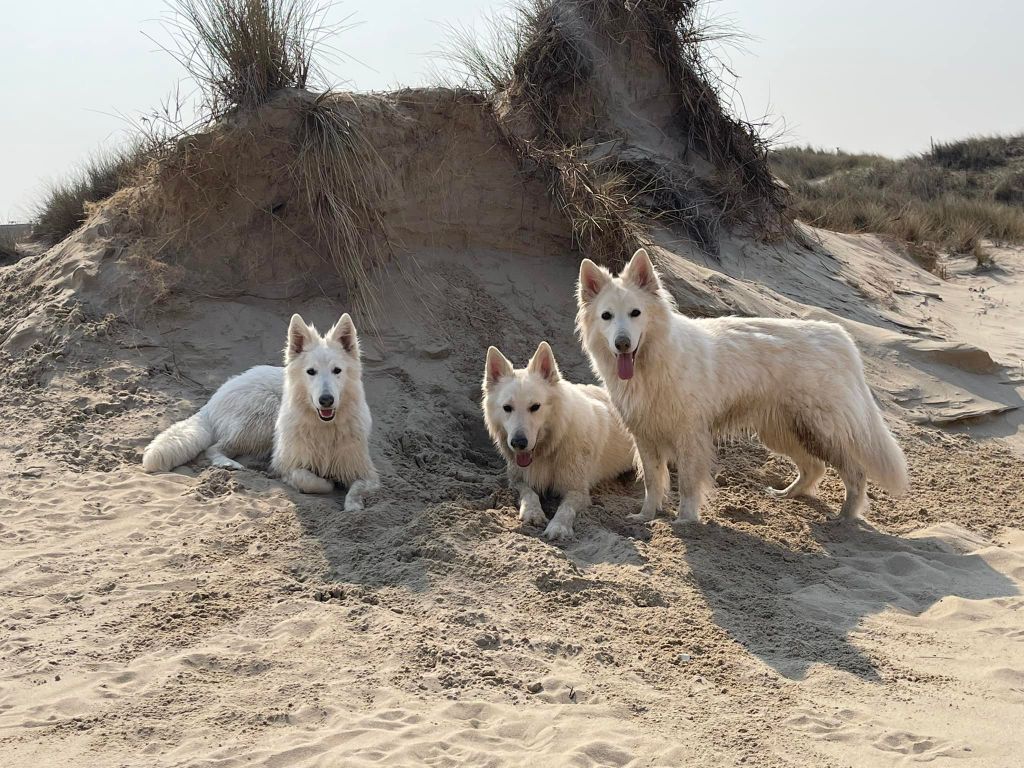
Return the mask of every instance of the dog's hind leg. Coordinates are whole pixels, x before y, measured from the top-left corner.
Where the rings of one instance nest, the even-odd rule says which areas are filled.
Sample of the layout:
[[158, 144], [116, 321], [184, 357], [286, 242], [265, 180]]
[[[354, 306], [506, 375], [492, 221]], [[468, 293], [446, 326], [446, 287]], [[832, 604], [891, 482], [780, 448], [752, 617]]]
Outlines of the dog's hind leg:
[[846, 495], [839, 515], [845, 519], [859, 519], [867, 509], [866, 474], [863, 468], [841, 445], [822, 436], [821, 431], [813, 428], [804, 420], [797, 419], [793, 420], [793, 433], [807, 454], [816, 457], [837, 469], [846, 489]]
[[868, 501], [866, 491], [866, 477], [864, 471], [858, 466], [848, 466], [840, 469], [840, 475], [845, 486], [846, 494], [840, 513], [841, 518], [849, 520], [861, 519], [868, 506]]
[[793, 433], [786, 428], [760, 429], [758, 434], [763, 444], [772, 451], [788, 456], [797, 466], [798, 477], [783, 489], [769, 487], [765, 490], [770, 495], [777, 498], [792, 498], [800, 496], [814, 497], [819, 483], [825, 473], [826, 465], [822, 460], [807, 452]]
[[646, 445], [641, 446], [638, 440], [637, 447], [642, 466], [645, 488], [645, 499], [640, 513], [625, 517], [627, 522], [647, 522], [653, 520], [662, 508], [669, 485], [669, 472], [666, 460]]
[[226, 445], [222, 442], [218, 442], [206, 449], [206, 455], [213, 466], [233, 470], [243, 470], [245, 467], [225, 454]]

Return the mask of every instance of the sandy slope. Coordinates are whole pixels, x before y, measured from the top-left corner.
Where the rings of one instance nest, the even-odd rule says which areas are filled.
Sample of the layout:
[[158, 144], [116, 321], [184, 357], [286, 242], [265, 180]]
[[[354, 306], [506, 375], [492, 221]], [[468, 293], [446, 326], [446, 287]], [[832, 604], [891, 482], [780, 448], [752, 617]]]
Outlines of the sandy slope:
[[[0, 744], [4, 765], [274, 766], [399, 765], [463, 766], [903, 765], [918, 761], [1008, 767], [1018, 758], [1019, 739], [1008, 726], [1024, 712], [1024, 466], [1010, 444], [926, 425], [936, 415], [988, 402], [1010, 408], [1019, 401], [1020, 325], [1021, 253], [1006, 251], [989, 275], [959, 274], [940, 285], [873, 239], [821, 235], [811, 263], [800, 250], [745, 249], [706, 266], [665, 255], [683, 305], [834, 317], [848, 323], [868, 355], [868, 369], [910, 458], [913, 490], [899, 503], [877, 493], [869, 526], [845, 527], [834, 520], [842, 488], [831, 474], [820, 502], [770, 501], [760, 489], [789, 475], [787, 463], [746, 442], [726, 446], [708, 524], [680, 533], [662, 519], [647, 527], [622, 524], [641, 492], [625, 481], [604, 487], [568, 545], [552, 546], [516, 523], [514, 503], [480, 422], [477, 403], [482, 350], [495, 341], [521, 360], [542, 336], [551, 339], [567, 376], [590, 377], [571, 331], [575, 258], [435, 248], [416, 253], [423, 272], [394, 276], [381, 291], [385, 314], [363, 320], [369, 397], [376, 419], [373, 448], [388, 490], [361, 514], [343, 515], [340, 497], [304, 498], [254, 470], [232, 474], [200, 465], [153, 478], [140, 472], [138, 451], [159, 428], [195, 408], [229, 372], [276, 359], [293, 300], [192, 298], [136, 325], [106, 314], [104, 292], [118, 266], [100, 235], [5, 269], [3, 415], [0, 462]], [[926, 285], [942, 297], [919, 333], [906, 327]], [[1011, 411], [971, 429], [1014, 436], [1019, 423]], [[323, 325], [339, 310], [321, 299], [302, 302], [302, 312]], [[784, 284], [772, 275], [817, 263], [823, 274]], [[978, 319], [976, 287], [995, 301]], [[959, 343], [993, 341], [986, 354]]]

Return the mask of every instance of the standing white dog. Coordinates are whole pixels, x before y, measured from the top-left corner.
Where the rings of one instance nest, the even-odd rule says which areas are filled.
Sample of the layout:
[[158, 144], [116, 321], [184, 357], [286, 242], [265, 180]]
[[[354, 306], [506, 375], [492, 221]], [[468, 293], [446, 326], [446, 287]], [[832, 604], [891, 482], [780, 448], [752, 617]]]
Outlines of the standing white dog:
[[[599, 481], [622, 474], [635, 465], [635, 450], [633, 442], [611, 404], [607, 392], [599, 386], [574, 384], [562, 379], [551, 346], [542, 340], [526, 369], [514, 369], [512, 363], [495, 347], [488, 348], [483, 386], [483, 408], [487, 429], [496, 446], [506, 459], [510, 482], [520, 495], [520, 520], [529, 525], [547, 525], [543, 535], [550, 539], [564, 539], [572, 536], [575, 516], [590, 504], [590, 488]], [[548, 491], [560, 495], [562, 500], [552, 520], [547, 523], [538, 494]]]
[[866, 477], [898, 496], [907, 489], [905, 456], [885, 425], [864, 378], [862, 362], [852, 339], [838, 324], [815, 321], [732, 317], [693, 320], [679, 314], [645, 250], [638, 250], [618, 277], [587, 259], [582, 262], [579, 275], [577, 329], [594, 368], [637, 442], [647, 493], [637, 521], [652, 520], [663, 504], [669, 485], [668, 463], [676, 464], [679, 484], [678, 521], [697, 521], [714, 462], [714, 435], [754, 429], [767, 447], [791, 457], [800, 472], [796, 480], [783, 490], [768, 489], [775, 496], [813, 495], [828, 463], [838, 470], [847, 490], [841, 513], [844, 518], [858, 518], [866, 508]]
[[363, 390], [358, 336], [347, 312], [323, 337], [297, 314], [291, 317], [285, 351], [285, 367], [257, 366], [225, 382], [195, 415], [171, 426], [152, 441], [143, 454], [143, 468], [149, 472], [166, 471], [194, 459], [203, 449], [213, 465], [233, 469], [243, 468], [233, 456], [272, 454], [271, 470], [288, 484], [305, 493], [329, 493], [337, 480], [349, 486], [344, 507], [349, 511], [361, 509], [364, 495], [379, 486], [378, 476], [369, 455], [368, 442], [372, 421]]

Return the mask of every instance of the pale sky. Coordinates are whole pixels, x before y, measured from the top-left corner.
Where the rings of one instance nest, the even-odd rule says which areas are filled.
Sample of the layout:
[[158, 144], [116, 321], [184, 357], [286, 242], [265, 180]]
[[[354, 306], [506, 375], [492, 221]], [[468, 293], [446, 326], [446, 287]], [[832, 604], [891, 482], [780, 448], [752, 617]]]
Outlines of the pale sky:
[[[768, 112], [786, 126], [785, 142], [900, 155], [926, 150], [931, 137], [940, 140], [979, 134], [1024, 132], [1024, 59], [1019, 38], [1024, 30], [1024, 3], [1013, 0], [876, 0], [813, 2], [794, 0], [717, 0], [710, 8], [753, 38], [729, 56], [746, 116], [754, 119]], [[152, 109], [181, 82], [183, 92], [193, 91], [179, 65], [151, 39], [168, 40], [159, 20], [167, 8], [161, 0], [50, 0], [4, 3], [5, 34], [0, 49], [0, 144], [5, 150], [0, 182], [0, 221], [27, 219], [49, 180], [58, 178], [96, 149], [124, 142], [126, 122], [116, 113], [132, 115]], [[332, 43], [350, 57], [330, 64], [334, 82], [359, 91], [427, 84], [448, 24], [481, 26], [485, 14], [506, 4], [484, 0], [379, 0], [374, 3], [347, 1], [334, 6], [330, 17], [355, 23]]]

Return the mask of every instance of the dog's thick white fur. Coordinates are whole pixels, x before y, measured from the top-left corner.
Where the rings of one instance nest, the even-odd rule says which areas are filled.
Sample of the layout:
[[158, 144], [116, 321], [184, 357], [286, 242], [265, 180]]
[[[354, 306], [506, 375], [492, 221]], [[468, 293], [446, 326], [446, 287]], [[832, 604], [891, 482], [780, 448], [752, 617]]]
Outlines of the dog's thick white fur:
[[714, 466], [714, 436], [753, 429], [768, 448], [790, 457], [797, 464], [798, 477], [785, 489], [768, 491], [779, 497], [813, 495], [828, 463], [837, 469], [847, 489], [841, 516], [857, 518], [866, 510], [866, 477], [898, 496], [907, 490], [907, 470], [903, 453], [886, 426], [864, 378], [862, 360], [850, 336], [838, 324], [815, 321], [735, 317], [691, 319], [679, 314], [646, 252], [640, 248], [617, 277], [589, 260], [582, 261], [577, 289], [577, 329], [595, 372], [604, 382], [615, 405], [636, 441], [647, 491], [642, 510], [630, 519], [647, 522], [662, 508], [669, 485], [669, 463], [677, 467], [679, 487], [678, 521], [697, 521]]
[[143, 467], [147, 472], [167, 471], [193, 459], [204, 450], [213, 465], [233, 469], [242, 469], [234, 456], [271, 454], [271, 470], [288, 484], [304, 493], [329, 493], [337, 480], [348, 486], [344, 509], [361, 510], [365, 494], [379, 487], [378, 475], [369, 456], [368, 441], [372, 421], [363, 391], [358, 336], [347, 312], [323, 337], [297, 314], [291, 318], [285, 350], [285, 367], [257, 366], [225, 382], [195, 415], [171, 426], [150, 443], [143, 455]]
[[[598, 386], [576, 384], [563, 380], [549, 343], [542, 341], [525, 369], [514, 369], [512, 363], [495, 347], [488, 348], [483, 383], [483, 411], [488, 432], [506, 461], [511, 485], [520, 493], [520, 520], [529, 525], [546, 525], [544, 536], [550, 539], [564, 539], [572, 536], [575, 517], [590, 504], [590, 488], [598, 482], [626, 472], [635, 465], [635, 448], [632, 440], [610, 402], [607, 391]], [[538, 494], [550, 491], [561, 496], [561, 503], [550, 522], [546, 521]]]

